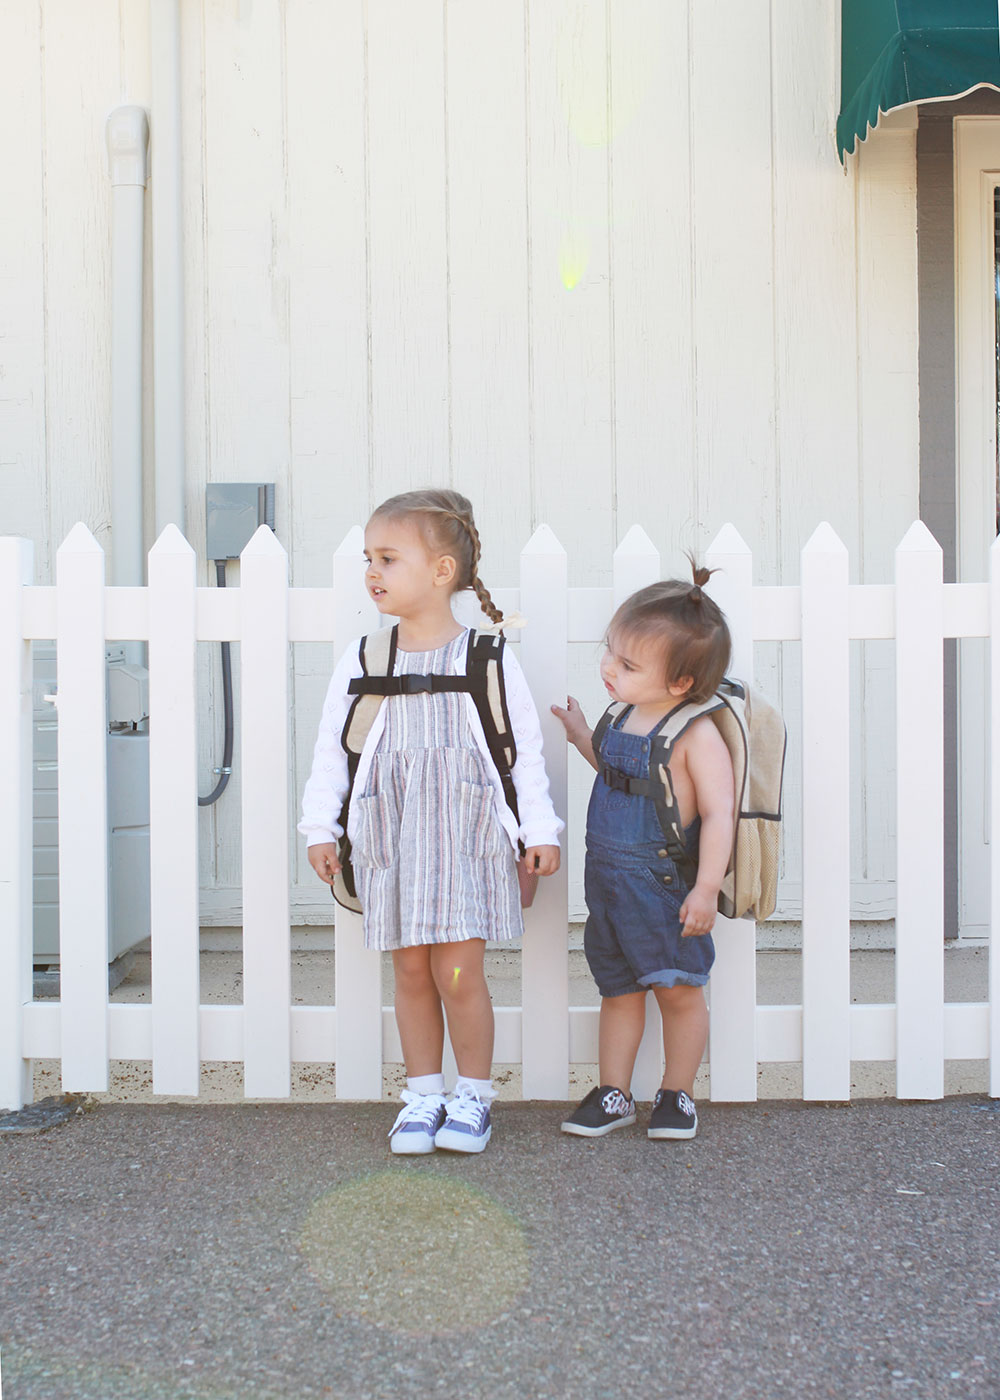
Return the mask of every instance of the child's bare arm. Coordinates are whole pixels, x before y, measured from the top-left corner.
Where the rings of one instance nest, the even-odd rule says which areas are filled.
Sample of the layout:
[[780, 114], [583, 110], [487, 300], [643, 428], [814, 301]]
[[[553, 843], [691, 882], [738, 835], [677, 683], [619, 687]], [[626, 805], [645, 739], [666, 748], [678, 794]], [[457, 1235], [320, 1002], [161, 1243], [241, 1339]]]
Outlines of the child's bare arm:
[[592, 729], [587, 723], [585, 715], [574, 697], [568, 696], [566, 709], [555, 705], [551, 705], [551, 710], [564, 726], [569, 740], [596, 771], [598, 767], [592, 744]]
[[694, 725], [686, 738], [684, 756], [695, 793], [697, 810], [701, 820], [697, 880], [680, 911], [683, 936], [694, 936], [711, 932], [717, 913], [717, 899], [728, 865], [732, 846], [735, 815], [735, 796], [732, 764], [726, 745], [714, 724], [707, 717]]

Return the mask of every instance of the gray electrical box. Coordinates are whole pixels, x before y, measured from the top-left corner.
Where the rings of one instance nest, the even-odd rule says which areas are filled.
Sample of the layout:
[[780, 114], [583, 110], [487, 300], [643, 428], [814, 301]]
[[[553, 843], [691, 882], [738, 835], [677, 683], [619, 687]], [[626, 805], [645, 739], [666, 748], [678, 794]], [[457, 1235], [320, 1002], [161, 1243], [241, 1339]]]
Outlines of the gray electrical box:
[[238, 557], [259, 526], [264, 524], [274, 531], [275, 515], [275, 487], [273, 483], [214, 483], [206, 486], [206, 519], [207, 557], [212, 560], [234, 559]]

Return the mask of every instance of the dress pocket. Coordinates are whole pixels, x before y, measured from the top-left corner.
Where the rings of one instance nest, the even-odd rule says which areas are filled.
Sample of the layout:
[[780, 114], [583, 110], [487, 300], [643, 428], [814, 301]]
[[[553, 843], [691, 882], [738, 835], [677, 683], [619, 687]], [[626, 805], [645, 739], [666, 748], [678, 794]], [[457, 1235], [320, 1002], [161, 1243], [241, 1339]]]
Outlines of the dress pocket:
[[493, 787], [462, 780], [459, 785], [458, 816], [458, 846], [463, 854], [479, 859], [485, 859], [497, 856], [510, 849], [505, 833], [496, 813]]
[[393, 817], [389, 802], [384, 794], [378, 793], [358, 799], [359, 824], [352, 854], [353, 863], [371, 868], [385, 868], [392, 864], [396, 847]]

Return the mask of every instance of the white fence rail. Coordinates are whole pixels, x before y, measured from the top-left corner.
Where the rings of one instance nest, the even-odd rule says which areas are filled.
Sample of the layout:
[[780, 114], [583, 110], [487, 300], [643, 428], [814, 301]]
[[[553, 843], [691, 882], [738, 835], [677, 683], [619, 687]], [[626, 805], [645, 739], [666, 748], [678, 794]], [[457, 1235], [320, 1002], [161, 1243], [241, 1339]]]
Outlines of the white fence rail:
[[[0, 1106], [29, 1101], [32, 1058], [60, 1058], [66, 1090], [106, 1090], [109, 1060], [151, 1060], [156, 1092], [196, 1095], [202, 1061], [242, 1061], [248, 1097], [287, 1097], [293, 1062], [335, 1063], [339, 1098], [380, 1098], [383, 1063], [401, 1059], [392, 1012], [381, 1005], [380, 959], [362, 949], [360, 919], [337, 911], [336, 1006], [291, 1006], [288, 843], [289, 641], [330, 641], [335, 650], [377, 622], [361, 583], [361, 532], [352, 530], [334, 557], [331, 589], [289, 589], [285, 551], [263, 527], [243, 552], [240, 589], [196, 588], [194, 551], [171, 526], [149, 554], [149, 587], [105, 587], [103, 553], [85, 526], [77, 525], [59, 551], [55, 587], [31, 585], [31, 545], [0, 538], [0, 994]], [[828, 525], [821, 526], [803, 549], [800, 586], [752, 586], [751, 554], [732, 526], [721, 531], [708, 553], [714, 592], [734, 626], [736, 674], [751, 678], [754, 640], [802, 643], [803, 1004], [757, 1006], [754, 925], [720, 920], [711, 990], [710, 1089], [713, 1100], [752, 1101], [760, 1062], [801, 1062], [806, 1100], [847, 1100], [852, 1060], [894, 1060], [900, 1098], [939, 1098], [945, 1059], [990, 1060], [990, 1093], [1000, 1097], [1000, 842], [993, 843], [989, 1002], [945, 1004], [943, 985], [942, 643], [945, 637], [990, 637], [993, 695], [1000, 684], [1000, 642], [990, 629], [1000, 607], [1000, 545], [993, 548], [991, 582], [943, 585], [940, 548], [918, 522], [898, 547], [894, 585], [848, 585], [847, 551]], [[895, 639], [897, 691], [897, 940], [895, 1004], [851, 1005], [849, 981], [849, 639]], [[240, 641], [244, 903], [244, 1004], [199, 1004], [195, 643]], [[145, 640], [149, 643], [151, 888], [153, 989], [151, 1005], [109, 1004], [104, 657], [105, 640]], [[520, 642], [522, 663], [539, 704], [556, 807], [566, 811], [567, 763], [563, 733], [543, 702], [566, 693], [568, 644], [600, 641], [615, 602], [660, 574], [660, 558], [643, 530], [633, 527], [615, 554], [613, 588], [568, 588], [566, 551], [543, 525], [522, 551], [520, 588], [496, 594], [505, 611], [517, 606], [532, 619]], [[565, 1099], [571, 1063], [597, 1060], [597, 1010], [569, 1005], [566, 868], [543, 884], [526, 923], [521, 1007], [497, 1009], [496, 1061], [522, 1064], [524, 1097]], [[31, 640], [58, 642], [61, 999], [32, 1001]], [[659, 1039], [652, 1012], [637, 1071], [637, 1092], [648, 1096], [660, 1076]], [[993, 822], [1000, 822], [1000, 707], [993, 705], [987, 749]]]

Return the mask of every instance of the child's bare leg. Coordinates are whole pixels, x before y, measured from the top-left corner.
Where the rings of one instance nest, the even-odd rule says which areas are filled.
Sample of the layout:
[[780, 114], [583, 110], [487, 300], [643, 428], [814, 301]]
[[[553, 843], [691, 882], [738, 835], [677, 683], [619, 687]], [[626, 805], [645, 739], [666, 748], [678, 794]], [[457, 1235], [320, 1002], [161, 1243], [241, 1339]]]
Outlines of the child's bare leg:
[[679, 984], [673, 987], [653, 987], [662, 1016], [665, 1069], [661, 1087], [673, 1090], [682, 1090], [692, 1097], [695, 1076], [703, 1058], [709, 1030], [708, 1011], [702, 987]]
[[646, 992], [638, 992], [602, 998], [599, 1023], [599, 1080], [602, 1085], [613, 1085], [628, 1096], [636, 1056], [645, 1026]]
[[488, 1080], [491, 1076], [494, 1036], [493, 1008], [484, 973], [485, 940], [476, 938], [461, 942], [433, 945], [429, 948], [432, 974], [447, 1016], [448, 1030], [459, 1074], [472, 1079]]
[[395, 977], [395, 1014], [408, 1078], [439, 1073], [442, 1068], [444, 1029], [441, 1001], [431, 970], [430, 947], [418, 946], [393, 950], [392, 955]]

